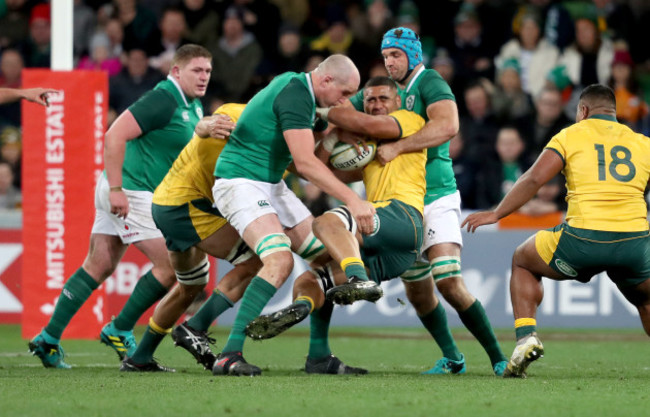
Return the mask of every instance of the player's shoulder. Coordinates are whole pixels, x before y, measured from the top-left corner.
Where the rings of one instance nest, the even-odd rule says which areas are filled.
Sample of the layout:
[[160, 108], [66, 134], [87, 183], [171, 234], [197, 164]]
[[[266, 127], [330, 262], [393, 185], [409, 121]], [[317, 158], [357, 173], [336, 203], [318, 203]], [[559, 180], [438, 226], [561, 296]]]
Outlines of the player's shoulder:
[[395, 118], [400, 121], [416, 122], [416, 123], [420, 122], [424, 123], [425, 121], [420, 115], [410, 110], [404, 109], [400, 109], [390, 113], [389, 115]]

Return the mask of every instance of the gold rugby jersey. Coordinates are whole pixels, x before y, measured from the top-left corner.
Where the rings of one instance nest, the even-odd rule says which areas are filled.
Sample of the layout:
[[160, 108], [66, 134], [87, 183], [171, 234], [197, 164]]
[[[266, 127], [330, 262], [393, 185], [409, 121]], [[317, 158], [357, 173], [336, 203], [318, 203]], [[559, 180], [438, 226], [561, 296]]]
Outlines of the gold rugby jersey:
[[[214, 183], [214, 168], [217, 160], [227, 141], [225, 139], [203, 138], [194, 135], [191, 141], [187, 144], [173, 164], [171, 168], [155, 191], [153, 197], [153, 203], [158, 205], [171, 206], [181, 205], [196, 199], [205, 198], [213, 201], [212, 190]], [[229, 103], [221, 106], [213, 114], [227, 114], [234, 122], [238, 120], [246, 104]]]
[[[427, 159], [426, 149], [419, 152], [402, 154], [383, 166], [376, 160], [371, 161], [363, 170], [363, 181], [365, 186], [368, 201], [383, 201], [396, 199], [413, 207], [423, 214], [424, 204], [424, 197], [426, 190], [425, 167]], [[424, 119], [416, 113], [405, 110], [399, 110], [388, 114], [398, 122], [401, 132], [400, 139], [409, 136], [420, 130], [426, 123]]]
[[567, 198], [568, 207], [566, 221], [572, 227], [595, 230], [621, 232], [648, 231], [647, 211], [644, 193], [650, 174], [650, 139], [617, 122], [614, 117], [605, 115], [596, 115], [564, 129], [551, 139], [546, 148], [557, 152], [562, 158], [565, 164], [562, 172], [566, 176]]

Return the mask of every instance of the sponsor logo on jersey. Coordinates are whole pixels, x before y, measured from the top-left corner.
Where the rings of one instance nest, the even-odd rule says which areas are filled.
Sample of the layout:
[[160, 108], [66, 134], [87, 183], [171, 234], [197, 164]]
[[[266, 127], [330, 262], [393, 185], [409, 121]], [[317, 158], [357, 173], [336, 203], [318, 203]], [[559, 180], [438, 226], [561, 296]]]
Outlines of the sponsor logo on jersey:
[[196, 109], [196, 113], [199, 118], [203, 118], [203, 112], [202, 108], [198, 107]]
[[414, 107], [415, 100], [415, 96], [413, 95], [409, 95], [406, 99], [406, 106], [407, 110], [412, 111]]
[[433, 239], [434, 235], [435, 235], [435, 231], [433, 229], [429, 228], [427, 234], [429, 239]]
[[182, 114], [183, 121], [188, 122], [190, 120], [188, 111], [183, 111]]
[[269, 204], [267, 200], [259, 200], [258, 203], [257, 203], [259, 207], [262, 207], [269, 206]]
[[560, 259], [556, 259], [555, 264], [560, 271], [561, 272], [566, 275], [572, 277], [576, 277], [578, 274], [576, 270], [564, 261]]

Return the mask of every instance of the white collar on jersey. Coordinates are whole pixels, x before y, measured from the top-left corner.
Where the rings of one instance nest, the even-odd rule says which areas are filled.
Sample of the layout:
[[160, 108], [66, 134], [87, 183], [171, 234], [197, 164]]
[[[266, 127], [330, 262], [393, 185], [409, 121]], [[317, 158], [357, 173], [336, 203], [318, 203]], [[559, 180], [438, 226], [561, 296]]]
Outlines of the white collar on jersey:
[[417, 71], [412, 79], [409, 83], [406, 89], [406, 93], [408, 93], [416, 80], [425, 69], [424, 65], [422, 65], [418, 71]]
[[305, 73], [305, 77], [307, 81], [308, 87], [309, 90], [311, 95], [314, 102], [315, 104], [316, 102], [315, 95], [314, 93], [313, 86], [311, 78], [311, 73]]
[[175, 78], [170, 75], [168, 75], [167, 79], [173, 83], [175, 85], [179, 92], [186, 106], [189, 106], [188, 100], [187, 100], [186, 96], [181, 87]]

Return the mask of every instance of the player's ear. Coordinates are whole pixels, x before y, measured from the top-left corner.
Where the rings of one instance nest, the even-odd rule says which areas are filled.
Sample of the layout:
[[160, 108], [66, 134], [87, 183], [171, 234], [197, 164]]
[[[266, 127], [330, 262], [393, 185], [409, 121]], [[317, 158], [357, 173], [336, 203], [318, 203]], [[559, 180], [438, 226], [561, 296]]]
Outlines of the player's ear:
[[402, 104], [401, 96], [397, 95], [396, 94], [397, 109], [401, 108]]

